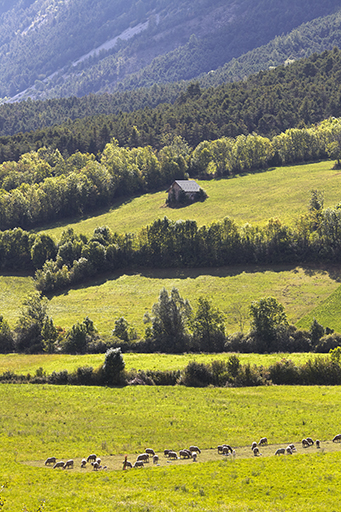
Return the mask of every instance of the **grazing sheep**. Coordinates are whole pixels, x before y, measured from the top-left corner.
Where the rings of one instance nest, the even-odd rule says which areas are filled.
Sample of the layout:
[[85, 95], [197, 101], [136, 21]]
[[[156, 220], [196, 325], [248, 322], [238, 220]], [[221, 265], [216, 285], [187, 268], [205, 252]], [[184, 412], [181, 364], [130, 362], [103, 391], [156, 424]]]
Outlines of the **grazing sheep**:
[[251, 450], [254, 450], [255, 447], [257, 447], [257, 442], [253, 442], [251, 446]]
[[316, 440], [316, 448], [318, 448], [319, 450], [320, 446], [320, 441], [318, 440]]
[[190, 452], [196, 452], [200, 454], [201, 452], [201, 450], [196, 446], [190, 446], [189, 449]]
[[96, 471], [103, 468], [102, 467], [97, 461], [93, 461], [95, 462], [91, 462], [92, 467], [93, 465], [93, 470], [97, 470]]
[[123, 464], [123, 470], [127, 469], [128, 468], [132, 468], [132, 463], [127, 460], [127, 455], [125, 455], [125, 458], [122, 464]]
[[169, 459], [178, 459], [178, 456], [176, 452], [171, 450], [170, 450], [168, 454]]
[[73, 468], [74, 464], [74, 463], [73, 459], [68, 459], [70, 460], [66, 461], [63, 467], [64, 468], [62, 469]]
[[187, 459], [191, 457], [191, 453], [187, 450], [183, 449], [185, 450], [180, 450], [179, 453], [179, 457], [181, 458], [185, 458]]
[[293, 451], [291, 447], [289, 446], [287, 446], [286, 451], [287, 454], [293, 454]]
[[156, 455], [155, 454], [155, 451], [154, 450], [150, 448], [146, 448], [145, 450], [145, 454], [146, 453], [152, 456]]
[[285, 452], [285, 449], [284, 448], [280, 448], [276, 450], [275, 455], [279, 455], [283, 454], [284, 456]]
[[332, 441], [334, 442], [341, 441], [341, 434], [339, 434], [335, 436]]
[[144, 453], [139, 455], [138, 455], [136, 460], [138, 461], [149, 462], [149, 455], [148, 453]]
[[156, 453], [153, 457], [153, 464], [158, 464], [159, 460], [159, 457]]
[[[223, 452], [222, 450], [223, 455], [229, 455], [230, 451], [229, 447], [224, 445], [223, 448]], [[231, 452], [232, 454], [232, 449]]]
[[218, 455], [220, 453], [222, 453], [223, 449], [223, 445], [218, 445], [218, 449], [217, 447], [218, 451]]
[[100, 465], [101, 464], [101, 460], [98, 456], [98, 458], [96, 458], [96, 462]]
[[261, 438], [258, 444], [259, 445], [264, 445], [268, 444], [268, 441], [266, 437], [262, 437], [264, 438]]
[[193, 462], [196, 462], [197, 460], [197, 453], [195, 450], [193, 453], [192, 451], [192, 456]]
[[303, 439], [302, 442], [302, 447], [305, 448], [310, 446], [310, 445], [307, 439]]
[[45, 464], [45, 465], [54, 464], [56, 463], [56, 457], [50, 457], [46, 459]]
[[310, 446], [314, 444], [314, 442], [312, 438], [311, 437], [307, 437], [306, 439], [308, 442]]
[[224, 444], [223, 447], [223, 452], [225, 447], [225, 449], [227, 449], [232, 455], [233, 450], [231, 446], [226, 444]]
[[63, 468], [65, 463], [63, 462], [65, 461], [58, 461], [60, 462], [56, 462], [53, 467], [53, 469], [58, 468]]
[[133, 466], [133, 468], [139, 468], [144, 467], [144, 465], [143, 461], [136, 461]]
[[164, 456], [165, 454], [166, 458], [171, 450], [167, 449], [164, 450]]
[[294, 444], [292, 443], [288, 445], [289, 449], [290, 447], [293, 452], [296, 451], [296, 448]]
[[87, 462], [96, 461], [97, 457], [96, 454], [92, 454], [88, 456], [86, 460]]
[[259, 451], [259, 449], [257, 446], [253, 448], [253, 452], [254, 456], [259, 456], [261, 455]]
[[84, 468], [85, 467], [87, 462], [85, 458], [83, 458], [81, 462], [81, 468]]

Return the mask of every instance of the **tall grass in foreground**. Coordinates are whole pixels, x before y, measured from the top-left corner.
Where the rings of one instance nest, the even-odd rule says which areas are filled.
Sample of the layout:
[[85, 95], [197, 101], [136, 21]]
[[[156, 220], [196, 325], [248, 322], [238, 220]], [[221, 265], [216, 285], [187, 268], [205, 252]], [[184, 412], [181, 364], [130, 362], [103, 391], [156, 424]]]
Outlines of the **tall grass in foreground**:
[[341, 475], [341, 449], [331, 453], [312, 451], [292, 456], [227, 460], [222, 457], [220, 461], [182, 465], [176, 463], [126, 472], [109, 470], [100, 472], [75, 470], [65, 471], [44, 467], [43, 460], [53, 454], [59, 458], [82, 457], [94, 452], [110, 460], [111, 453], [137, 453], [152, 445], [159, 453], [166, 447], [177, 449], [194, 443], [203, 448], [215, 448], [220, 442], [228, 442], [235, 447], [250, 446], [252, 441], [266, 434], [270, 443], [298, 442], [308, 435], [322, 440], [331, 439], [338, 430], [341, 407], [341, 391], [335, 387], [275, 387], [251, 389], [130, 388], [118, 389], [57, 387], [24, 385], [0, 385], [0, 400], [7, 408], [1, 410], [0, 439], [3, 462], [0, 467], [0, 498], [4, 511], [67, 511], [106, 511], [119, 510], [186, 511], [192, 509], [220, 511], [327, 511], [338, 510], [341, 494], [339, 483]]

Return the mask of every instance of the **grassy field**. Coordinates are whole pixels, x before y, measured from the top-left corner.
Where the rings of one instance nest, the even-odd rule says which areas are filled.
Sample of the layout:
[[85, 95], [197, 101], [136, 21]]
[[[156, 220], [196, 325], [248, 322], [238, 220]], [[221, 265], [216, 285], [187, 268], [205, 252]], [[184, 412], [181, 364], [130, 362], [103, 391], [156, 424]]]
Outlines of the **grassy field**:
[[143, 227], [159, 218], [166, 216], [173, 220], [186, 219], [196, 220], [199, 226], [210, 223], [228, 216], [233, 218], [240, 226], [247, 222], [254, 224], [261, 224], [273, 217], [277, 217], [285, 223], [291, 224], [300, 215], [307, 212], [310, 198], [310, 190], [317, 189], [324, 193], [324, 207], [334, 206], [340, 202], [340, 190], [341, 174], [332, 169], [332, 162], [327, 161], [322, 162], [276, 168], [263, 172], [238, 176], [233, 178], [208, 181], [198, 181], [201, 187], [205, 189], [209, 197], [205, 202], [193, 204], [184, 208], [172, 209], [164, 206], [167, 196], [165, 191], [152, 194], [147, 194], [132, 199], [120, 200], [108, 211], [92, 216], [64, 221], [52, 226], [46, 226], [41, 230], [48, 233], [58, 240], [63, 230], [67, 227], [72, 227], [76, 232], [91, 235], [96, 227], [106, 225], [112, 230], [120, 233], [129, 232], [137, 232]]
[[[228, 333], [240, 330], [240, 321], [244, 318], [245, 323], [244, 331], [248, 331], [249, 321], [246, 317], [250, 302], [270, 295], [275, 297], [284, 305], [290, 322], [295, 323], [326, 301], [332, 292], [338, 290], [341, 270], [337, 268], [321, 269], [314, 267], [242, 267], [225, 267], [214, 269], [197, 269], [181, 270], [173, 269], [144, 271], [120, 275], [112, 275], [88, 282], [82, 286], [51, 297], [48, 313], [53, 319], [55, 324], [67, 328], [89, 316], [94, 322], [100, 334], [110, 335], [114, 327], [115, 320], [122, 316], [135, 327], [139, 335], [144, 335], [143, 314], [151, 310], [153, 303], [157, 301], [160, 290], [164, 287], [170, 291], [173, 286], [177, 287], [184, 298], [188, 298], [193, 308], [196, 308], [196, 300], [203, 295], [207, 297], [226, 314], [226, 328]], [[19, 316], [24, 298], [35, 289], [32, 277], [2, 276], [0, 292], [1, 313], [13, 328]], [[341, 332], [341, 317], [338, 313], [339, 298], [336, 294], [334, 314], [330, 319], [330, 309], [324, 309], [324, 314], [315, 315], [319, 322]]]
[[[0, 505], [4, 511], [124, 511], [186, 511], [192, 509], [218, 511], [337, 511], [340, 503], [341, 452], [339, 444], [331, 443], [331, 439], [340, 430], [341, 392], [338, 387], [274, 387], [230, 389], [206, 389], [147, 387], [130, 387], [122, 389], [21, 385], [0, 385], [0, 401], [7, 406], [0, 411], [0, 441], [4, 463], [0, 467]], [[125, 453], [132, 460], [148, 446], [153, 447], [160, 455], [160, 465], [139, 470], [119, 471]], [[167, 462], [162, 455], [164, 448], [180, 449], [196, 443], [203, 451], [197, 463]], [[80, 458], [94, 452], [108, 465], [106, 471], [80, 470], [79, 465]], [[58, 460], [75, 459], [76, 468], [69, 470], [56, 470], [44, 466], [44, 460], [53, 454]], [[251, 442], [267, 435], [270, 445], [259, 458], [249, 457]], [[276, 446], [284, 446], [293, 441], [298, 446], [298, 453], [292, 456], [274, 457]], [[224, 442], [231, 444], [236, 449], [236, 458], [217, 456], [216, 446]], [[303, 451], [299, 441], [308, 435], [323, 442], [319, 451], [314, 447]]]
[[[42, 368], [45, 373], [49, 376], [53, 371], [57, 372], [66, 370], [70, 373], [76, 370], [78, 367], [89, 366], [96, 368], [103, 364], [104, 360], [104, 354], [69, 355], [70, 354], [39, 354], [29, 355], [13, 353], [14, 354], [0, 354], [0, 374], [9, 371], [19, 374], [28, 375], [26, 374], [34, 375], [38, 369]], [[217, 360], [225, 361], [230, 357], [231, 353], [213, 354], [205, 354], [201, 353], [197, 354], [143, 354], [127, 353], [123, 356], [126, 370], [158, 370], [165, 371], [182, 370], [192, 361], [207, 364]], [[238, 354], [241, 363], [267, 367], [276, 362], [284, 358], [292, 360], [297, 364], [302, 364], [310, 358], [314, 358], [317, 354], [305, 353], [296, 353], [292, 354], [278, 353], [272, 354]]]

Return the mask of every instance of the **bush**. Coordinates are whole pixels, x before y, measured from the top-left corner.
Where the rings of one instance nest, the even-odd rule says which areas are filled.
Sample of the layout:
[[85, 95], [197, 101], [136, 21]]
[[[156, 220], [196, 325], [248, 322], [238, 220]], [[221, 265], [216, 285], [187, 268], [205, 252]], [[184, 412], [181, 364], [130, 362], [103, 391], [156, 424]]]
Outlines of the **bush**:
[[106, 351], [105, 357], [105, 361], [102, 368], [103, 370], [103, 380], [104, 384], [109, 385], [116, 385], [122, 383], [122, 375], [125, 365], [120, 348], [111, 348]]
[[273, 383], [278, 385], [287, 384], [301, 384], [301, 379], [300, 370], [291, 360], [283, 359], [279, 362], [274, 363], [276, 364], [270, 366], [268, 370], [269, 378]]
[[182, 376], [181, 380], [181, 384], [184, 384], [185, 386], [198, 387], [204, 387], [209, 385], [213, 383], [213, 377], [212, 373], [208, 367], [208, 366], [202, 363], [198, 363], [195, 361], [191, 361], [184, 370]]

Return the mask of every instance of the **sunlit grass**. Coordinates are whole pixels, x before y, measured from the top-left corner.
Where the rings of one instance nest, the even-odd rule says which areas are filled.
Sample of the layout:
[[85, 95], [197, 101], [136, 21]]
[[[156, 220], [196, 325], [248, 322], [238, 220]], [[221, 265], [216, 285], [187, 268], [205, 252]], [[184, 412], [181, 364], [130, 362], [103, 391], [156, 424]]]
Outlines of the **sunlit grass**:
[[[53, 371], [57, 372], [66, 370], [70, 373], [76, 370], [78, 367], [89, 366], [96, 368], [103, 364], [104, 360], [104, 354], [69, 355], [70, 354], [39, 354], [29, 355], [13, 353], [14, 354], [0, 354], [0, 374], [9, 371], [19, 374], [27, 375], [29, 373], [32, 377], [38, 369], [42, 368], [45, 373], [49, 376]], [[125, 353], [123, 356], [126, 370], [155, 370], [166, 371], [183, 370], [190, 362], [195, 361], [201, 363], [208, 364], [216, 360], [226, 361], [231, 355], [230, 353], [212, 354], [206, 354], [202, 353], [194, 354], [155, 354]], [[292, 360], [296, 364], [302, 364], [310, 358], [315, 357], [317, 354], [305, 353], [296, 353], [292, 354], [280, 353], [272, 354], [237, 354], [242, 364], [248, 364], [267, 367], [276, 362], [284, 358]]]
[[[80, 287], [66, 291], [50, 298], [48, 313], [53, 319], [55, 324], [67, 328], [89, 316], [94, 322], [100, 334], [110, 336], [119, 317], [124, 316], [131, 325], [135, 327], [139, 335], [143, 336], [145, 327], [143, 320], [144, 313], [151, 310], [153, 304], [157, 301], [160, 291], [164, 286], [169, 292], [173, 286], [177, 287], [183, 297], [188, 299], [195, 310], [198, 297], [203, 296], [207, 297], [226, 314], [226, 332], [231, 333], [244, 328], [245, 333], [249, 327], [248, 309], [252, 301], [268, 296], [274, 296], [284, 305], [290, 322], [294, 324], [321, 304], [339, 287], [340, 271], [336, 268], [322, 269], [311, 267], [223, 267], [216, 269], [183, 269], [151, 270], [119, 275], [112, 275], [88, 282]], [[2, 276], [0, 291], [1, 313], [13, 329], [20, 314], [24, 299], [34, 291], [34, 283], [31, 277]], [[327, 324], [323, 315], [317, 317], [319, 321], [341, 332], [341, 316], [338, 312], [338, 295], [335, 295], [335, 309], [324, 308], [329, 315]], [[332, 310], [333, 316], [329, 317]]]
[[[173, 510], [250, 511], [280, 512], [287, 511], [337, 511], [340, 500], [341, 455], [339, 445], [330, 442], [338, 429], [341, 406], [341, 393], [338, 387], [273, 387], [230, 389], [204, 389], [152, 387], [134, 387], [118, 389], [23, 385], [0, 385], [0, 401], [7, 406], [1, 409], [0, 424], [0, 441], [4, 463], [0, 467], [1, 497], [6, 511], [28, 510], [75, 511], [169, 511]], [[161, 467], [147, 467], [140, 470], [118, 471], [125, 453], [132, 459], [149, 445], [160, 454]], [[205, 450], [197, 463], [167, 462], [162, 453], [166, 446], [177, 450], [195, 443]], [[79, 467], [79, 459], [93, 452], [102, 457], [108, 467], [105, 471], [95, 472], [90, 467], [82, 471]], [[44, 466], [44, 460], [53, 454], [59, 459], [74, 458], [78, 465], [72, 470], [56, 470]], [[262, 457], [245, 458], [252, 442], [266, 435], [270, 442]], [[298, 445], [298, 454], [274, 457], [274, 448], [279, 444], [284, 447], [290, 441]], [[217, 457], [216, 446], [222, 442], [227, 442], [236, 448], [236, 458]], [[300, 448], [300, 440], [308, 435], [323, 442], [321, 450]]]
[[124, 201], [120, 200], [107, 212], [81, 219], [63, 221], [52, 227], [45, 226], [42, 231], [47, 232], [58, 240], [63, 230], [67, 227], [72, 227], [76, 232], [91, 235], [96, 227], [106, 225], [112, 230], [120, 233], [129, 232], [137, 232], [143, 227], [159, 218], [166, 216], [173, 220], [186, 219], [196, 220], [199, 226], [208, 224], [228, 216], [236, 221], [240, 226], [247, 222], [254, 224], [261, 224], [273, 217], [277, 217], [284, 223], [291, 224], [302, 214], [307, 212], [309, 204], [311, 190], [317, 189], [324, 193], [324, 207], [334, 206], [340, 202], [340, 187], [341, 175], [333, 169], [330, 160], [322, 162], [292, 166], [280, 167], [263, 172], [238, 176], [232, 178], [208, 181], [197, 180], [200, 186], [205, 189], [209, 197], [205, 202], [193, 204], [184, 208], [172, 209], [164, 206], [167, 195], [165, 190], [152, 194], [147, 194]]

